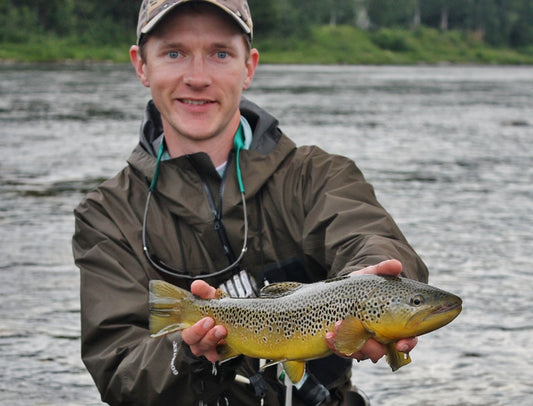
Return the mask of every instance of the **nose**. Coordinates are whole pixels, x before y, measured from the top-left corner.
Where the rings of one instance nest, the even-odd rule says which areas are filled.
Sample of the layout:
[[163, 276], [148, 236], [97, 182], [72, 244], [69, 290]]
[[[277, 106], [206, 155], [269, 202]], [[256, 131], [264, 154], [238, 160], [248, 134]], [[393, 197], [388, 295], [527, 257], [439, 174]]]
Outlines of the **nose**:
[[196, 56], [191, 58], [184, 75], [184, 81], [186, 85], [192, 88], [204, 88], [210, 85], [211, 81], [209, 72], [207, 64], [204, 58], [200, 56]]

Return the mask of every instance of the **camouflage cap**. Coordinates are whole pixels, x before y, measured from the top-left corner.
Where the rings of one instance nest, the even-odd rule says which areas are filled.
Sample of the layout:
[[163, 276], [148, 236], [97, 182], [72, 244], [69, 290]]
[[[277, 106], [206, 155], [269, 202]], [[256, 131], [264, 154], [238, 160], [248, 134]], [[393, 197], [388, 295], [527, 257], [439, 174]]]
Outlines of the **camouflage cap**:
[[252, 37], [253, 33], [253, 25], [250, 10], [246, 0], [143, 0], [140, 9], [137, 30], [137, 43], [139, 43], [141, 36], [150, 32], [166, 14], [177, 6], [189, 2], [198, 2], [200, 1], [210, 3], [218, 7], [230, 15], [239, 25], [245, 33]]

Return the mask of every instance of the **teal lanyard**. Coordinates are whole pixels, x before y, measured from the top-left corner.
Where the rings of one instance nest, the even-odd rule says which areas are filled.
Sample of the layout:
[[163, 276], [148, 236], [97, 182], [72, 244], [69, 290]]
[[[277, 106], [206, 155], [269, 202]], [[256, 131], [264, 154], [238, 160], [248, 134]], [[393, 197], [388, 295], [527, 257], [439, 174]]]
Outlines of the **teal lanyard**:
[[149, 188], [149, 192], [154, 192], [155, 190], [159, 175], [159, 172], [160, 164], [165, 148], [164, 137], [163, 135], [161, 142], [156, 161], [153, 177]]
[[[240, 124], [234, 138], [234, 147], [236, 151], [236, 167], [237, 179], [240, 193], [244, 194], [245, 190], [240, 166], [240, 152], [244, 147], [244, 136], [242, 126], [242, 124]], [[165, 150], [164, 136], [163, 136], [157, 157], [153, 177], [149, 189], [150, 192], [154, 192], [156, 188], [160, 170], [160, 163]]]
[[242, 177], [239, 158], [240, 158], [240, 152], [244, 147], [244, 137], [242, 125], [241, 123], [238, 128], [237, 132], [234, 138], [234, 147], [236, 150], [236, 169], [237, 179], [240, 191], [243, 195], [245, 192], [245, 190], [243, 182]]

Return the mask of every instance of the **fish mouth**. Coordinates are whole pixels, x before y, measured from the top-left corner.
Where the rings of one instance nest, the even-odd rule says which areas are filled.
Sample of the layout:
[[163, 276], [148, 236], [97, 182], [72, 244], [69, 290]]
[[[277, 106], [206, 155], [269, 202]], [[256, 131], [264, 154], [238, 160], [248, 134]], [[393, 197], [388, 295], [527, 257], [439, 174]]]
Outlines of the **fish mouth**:
[[441, 327], [449, 323], [459, 315], [462, 309], [462, 302], [460, 298], [443, 304], [425, 313], [425, 315], [419, 318], [419, 323], [418, 325], [419, 331], [417, 335], [421, 335]]
[[438, 307], [438, 308], [434, 310], [431, 314], [440, 314], [449, 312], [455, 310], [459, 310], [459, 312], [462, 308], [462, 300], [458, 302], [448, 303]]

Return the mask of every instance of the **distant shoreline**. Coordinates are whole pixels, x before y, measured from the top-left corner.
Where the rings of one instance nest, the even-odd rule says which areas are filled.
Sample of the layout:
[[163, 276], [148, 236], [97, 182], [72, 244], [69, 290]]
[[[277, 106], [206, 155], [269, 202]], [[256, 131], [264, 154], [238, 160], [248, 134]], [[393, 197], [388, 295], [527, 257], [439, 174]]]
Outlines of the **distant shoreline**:
[[[425, 28], [414, 31], [390, 29], [383, 29], [376, 32], [363, 31], [350, 26], [321, 26], [313, 28], [306, 38], [258, 39], [254, 44], [261, 53], [260, 62], [268, 64], [367, 65], [415, 65], [419, 64], [436, 65], [448, 64], [455, 65], [467, 64], [476, 65], [533, 65], [533, 46], [523, 49], [499, 48], [491, 47], [471, 33], [458, 31], [441, 32], [433, 29]], [[76, 38], [39, 37], [24, 43], [3, 43], [0, 47], [0, 63], [3, 65], [15, 63], [90, 63], [97, 62], [124, 63], [129, 62], [128, 51], [131, 43], [98, 45], [94, 44], [80, 44]]]

